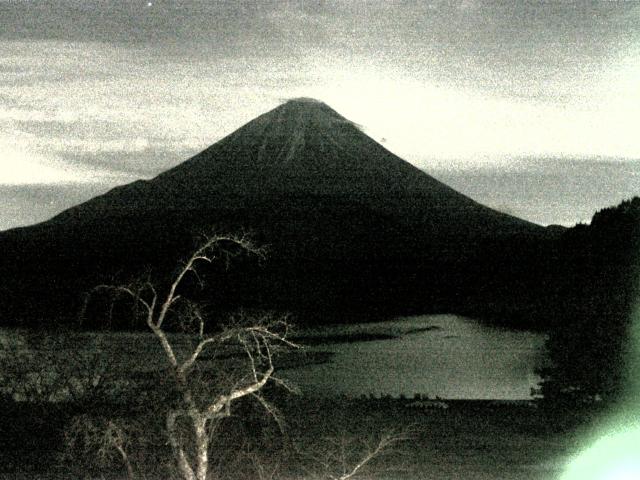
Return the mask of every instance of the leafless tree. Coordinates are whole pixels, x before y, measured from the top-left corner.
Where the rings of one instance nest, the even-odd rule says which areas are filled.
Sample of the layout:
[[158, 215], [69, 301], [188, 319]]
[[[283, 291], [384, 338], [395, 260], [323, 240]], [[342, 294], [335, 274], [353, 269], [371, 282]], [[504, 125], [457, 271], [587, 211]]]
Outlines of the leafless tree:
[[[198, 266], [220, 260], [228, 261], [234, 252], [241, 251], [260, 257], [264, 255], [263, 249], [259, 248], [246, 236], [215, 235], [207, 238], [177, 270], [166, 287], [162, 289], [149, 280], [128, 285], [99, 285], [93, 289], [93, 293], [102, 292], [129, 297], [148, 328], [161, 346], [164, 358], [161, 369], [166, 368], [178, 393], [178, 398], [165, 412], [165, 428], [180, 478], [184, 480], [206, 480], [209, 474], [209, 451], [217, 423], [230, 416], [233, 403], [244, 397], [255, 397], [271, 414], [276, 413], [259, 393], [269, 382], [285, 383], [274, 376], [274, 355], [280, 347], [294, 348], [298, 346], [287, 339], [289, 325], [286, 317], [267, 314], [255, 316], [241, 313], [234, 316], [223, 326], [212, 327], [207, 320], [207, 316], [199, 304], [188, 299], [180, 293], [184, 283], [191, 277], [201, 283]], [[172, 321], [182, 327], [183, 333], [172, 332], [168, 326]], [[231, 357], [232, 361], [226, 364], [228, 369], [212, 361]], [[208, 360], [209, 370], [200, 365]], [[112, 441], [115, 450], [122, 443]], [[120, 438], [111, 434], [110, 439]]]
[[[308, 469], [307, 478], [333, 480], [351, 480], [357, 478], [370, 478], [372, 464], [383, 456], [394, 452], [399, 443], [407, 441], [410, 437], [410, 431], [388, 431], [376, 436], [365, 438], [342, 435], [335, 435], [322, 438], [317, 445], [302, 454], [309, 460], [311, 465]], [[381, 471], [378, 467], [376, 471]]]
[[[0, 337], [0, 394], [10, 397], [13, 401], [57, 405], [72, 403], [89, 403], [103, 394], [107, 383], [111, 380], [101, 339], [97, 337], [69, 331], [58, 332], [24, 331], [5, 331]], [[65, 358], [60, 358], [63, 351]]]
[[67, 454], [78, 451], [87, 456], [97, 456], [98, 461], [103, 464], [107, 464], [116, 455], [127, 470], [127, 480], [132, 480], [136, 478], [133, 465], [129, 455], [131, 437], [131, 431], [135, 427], [129, 423], [123, 425], [112, 419], [106, 419], [101, 417], [97, 418], [84, 414], [75, 417], [65, 432], [65, 441], [67, 448]]
[[[223, 323], [210, 321], [208, 311], [199, 303], [188, 298], [187, 292], [194, 283], [204, 287], [203, 265], [218, 261], [228, 262], [241, 251], [262, 258], [265, 252], [245, 236], [215, 235], [206, 238], [187, 260], [181, 263], [168, 282], [163, 284], [147, 279], [124, 285], [97, 285], [87, 299], [102, 293], [115, 302], [117, 298], [126, 297], [133, 307], [133, 316], [143, 322], [157, 342], [160, 352], [149, 359], [165, 394], [151, 399], [157, 404], [145, 406], [146, 412], [153, 422], [161, 419], [173, 459], [171, 478], [186, 480], [205, 480], [213, 478], [217, 466], [210, 457], [214, 443], [223, 435], [222, 421], [230, 417], [239, 399], [252, 398], [284, 429], [279, 411], [261, 395], [268, 383], [291, 388], [275, 375], [274, 356], [282, 349], [299, 348], [289, 338], [290, 326], [287, 317], [268, 313], [250, 314], [240, 311]], [[374, 460], [390, 450], [398, 442], [404, 439], [403, 435], [391, 433], [383, 435], [375, 442], [359, 442], [331, 439], [305, 457], [313, 464], [309, 477], [331, 480], [348, 480], [361, 476]], [[91, 450], [102, 459], [119, 459], [131, 480], [140, 469], [135, 467], [134, 439], [141, 429], [114, 419], [83, 417], [77, 418], [68, 431], [67, 441], [73, 446], [82, 446], [86, 455]], [[267, 457], [250, 449], [244, 455], [258, 479], [275, 479], [282, 475], [281, 459]]]

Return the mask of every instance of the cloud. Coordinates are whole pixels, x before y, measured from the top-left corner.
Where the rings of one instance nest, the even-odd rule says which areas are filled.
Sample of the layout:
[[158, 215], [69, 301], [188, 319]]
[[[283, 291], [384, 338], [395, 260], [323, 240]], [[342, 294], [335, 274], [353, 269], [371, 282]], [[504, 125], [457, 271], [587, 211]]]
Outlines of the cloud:
[[29, 225], [47, 220], [63, 210], [83, 202], [93, 197], [104, 193], [115, 185], [111, 183], [78, 183], [72, 182], [70, 183], [7, 185], [0, 184], [0, 230]]
[[539, 156], [562, 155], [640, 158], [640, 139], [632, 132], [640, 119], [640, 109], [635, 108], [634, 101], [627, 98], [627, 103], [615, 106], [608, 102], [568, 103], [557, 105], [498, 96], [489, 96], [475, 90], [441, 86], [427, 82], [351, 69], [345, 73], [335, 72], [336, 82], [332, 85], [318, 85], [311, 94], [323, 99], [348, 118], [364, 126], [366, 131], [375, 139], [386, 138], [385, 146], [401, 156], [424, 168], [434, 162], [451, 164], [458, 168], [466, 168], [484, 162], [503, 165], [503, 159], [524, 155]]
[[52, 184], [74, 182], [92, 182], [96, 177], [105, 178], [116, 176], [111, 172], [93, 168], [79, 168], [75, 165], [71, 165], [58, 157], [50, 156], [45, 157], [36, 152], [22, 148], [15, 148], [4, 138], [0, 138], [0, 184], [11, 185], [44, 184]]
[[77, 113], [72, 111], [64, 111], [46, 112], [41, 110], [16, 107], [0, 107], [0, 121], [8, 121], [17, 122], [23, 125], [32, 124], [39, 124], [43, 125], [48, 124], [68, 124], [78, 120]]
[[561, 224], [570, 226], [580, 221], [588, 223], [597, 210], [617, 204], [640, 193], [640, 161], [630, 162], [618, 162], [564, 158], [519, 158], [512, 160], [511, 169], [499, 168], [494, 165], [463, 172], [444, 169], [430, 169], [430, 173], [440, 180], [486, 205], [499, 209], [540, 224]]
[[139, 151], [126, 151], [122, 150], [93, 152], [81, 150], [73, 152], [68, 151], [62, 154], [66, 162], [81, 168], [99, 168], [114, 173], [118, 173], [131, 179], [146, 178], [151, 178], [185, 160], [197, 152], [193, 150], [181, 149], [164, 149], [156, 147], [149, 147]]

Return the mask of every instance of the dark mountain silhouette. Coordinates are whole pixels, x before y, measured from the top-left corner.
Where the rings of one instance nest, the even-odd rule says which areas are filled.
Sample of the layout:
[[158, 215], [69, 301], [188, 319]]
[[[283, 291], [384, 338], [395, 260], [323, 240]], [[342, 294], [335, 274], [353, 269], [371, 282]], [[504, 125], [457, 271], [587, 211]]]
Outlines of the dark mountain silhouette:
[[14, 279], [4, 285], [6, 304], [0, 307], [4, 319], [41, 319], [46, 322], [74, 314], [79, 294], [104, 277], [130, 275], [150, 268], [165, 273], [191, 248], [193, 234], [210, 231], [252, 231], [257, 241], [269, 245], [269, 260], [262, 266], [245, 262], [216, 286], [213, 301], [230, 308], [237, 304], [291, 310], [304, 319], [331, 321], [422, 311], [449, 310], [491, 315], [528, 310], [520, 305], [528, 287], [514, 279], [522, 279], [531, 263], [560, 232], [544, 228], [484, 206], [459, 193], [389, 152], [324, 103], [309, 99], [294, 99], [260, 116], [197, 155], [149, 181], [135, 181], [68, 210], [42, 224], [1, 233], [0, 246], [7, 253], [0, 265], [4, 278]]
[[263, 202], [274, 196], [292, 199], [277, 208], [294, 207], [296, 198], [317, 197], [340, 198], [349, 203], [367, 207], [409, 226], [438, 226], [428, 234], [470, 233], [482, 236], [535, 230], [540, 227], [485, 207], [455, 191], [394, 155], [360, 131], [358, 127], [323, 103], [310, 99], [298, 99], [290, 101], [255, 119], [189, 160], [149, 181], [140, 181], [119, 188], [65, 212], [53, 219], [51, 223], [92, 222], [98, 216], [130, 215], [137, 216], [149, 211], [219, 209], [243, 208], [247, 204], [246, 200]]

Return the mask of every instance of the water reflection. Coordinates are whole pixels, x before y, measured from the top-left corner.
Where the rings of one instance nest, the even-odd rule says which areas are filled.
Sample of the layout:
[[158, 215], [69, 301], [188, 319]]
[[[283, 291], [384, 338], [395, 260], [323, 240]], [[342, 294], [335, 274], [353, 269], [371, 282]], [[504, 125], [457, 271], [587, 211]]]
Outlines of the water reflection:
[[545, 335], [535, 333], [509, 330], [484, 325], [470, 319], [452, 315], [431, 315], [401, 318], [391, 322], [345, 326], [321, 327], [302, 331], [312, 357], [328, 351], [332, 354], [324, 363], [309, 364], [280, 372], [282, 376], [295, 383], [307, 394], [320, 395], [346, 394], [351, 396], [370, 395], [412, 396], [416, 393], [453, 399], [526, 399], [531, 397], [531, 388], [537, 385], [539, 378], [535, 373], [535, 367], [542, 353]]

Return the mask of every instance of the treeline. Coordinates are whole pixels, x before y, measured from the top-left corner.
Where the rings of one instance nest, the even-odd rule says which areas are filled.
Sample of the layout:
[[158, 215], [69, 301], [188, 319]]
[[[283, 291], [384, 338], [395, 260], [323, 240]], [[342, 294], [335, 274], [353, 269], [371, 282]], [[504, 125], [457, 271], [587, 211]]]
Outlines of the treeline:
[[578, 225], [563, 234], [558, 245], [557, 278], [548, 288], [554, 304], [554, 313], [547, 344], [547, 362], [540, 370], [542, 381], [540, 393], [544, 398], [573, 404], [582, 402], [613, 401], [619, 399], [627, 385], [632, 352], [631, 331], [634, 318], [634, 308], [638, 303], [640, 276], [640, 198], [636, 197], [615, 207], [603, 209], [595, 214], [590, 225]]

